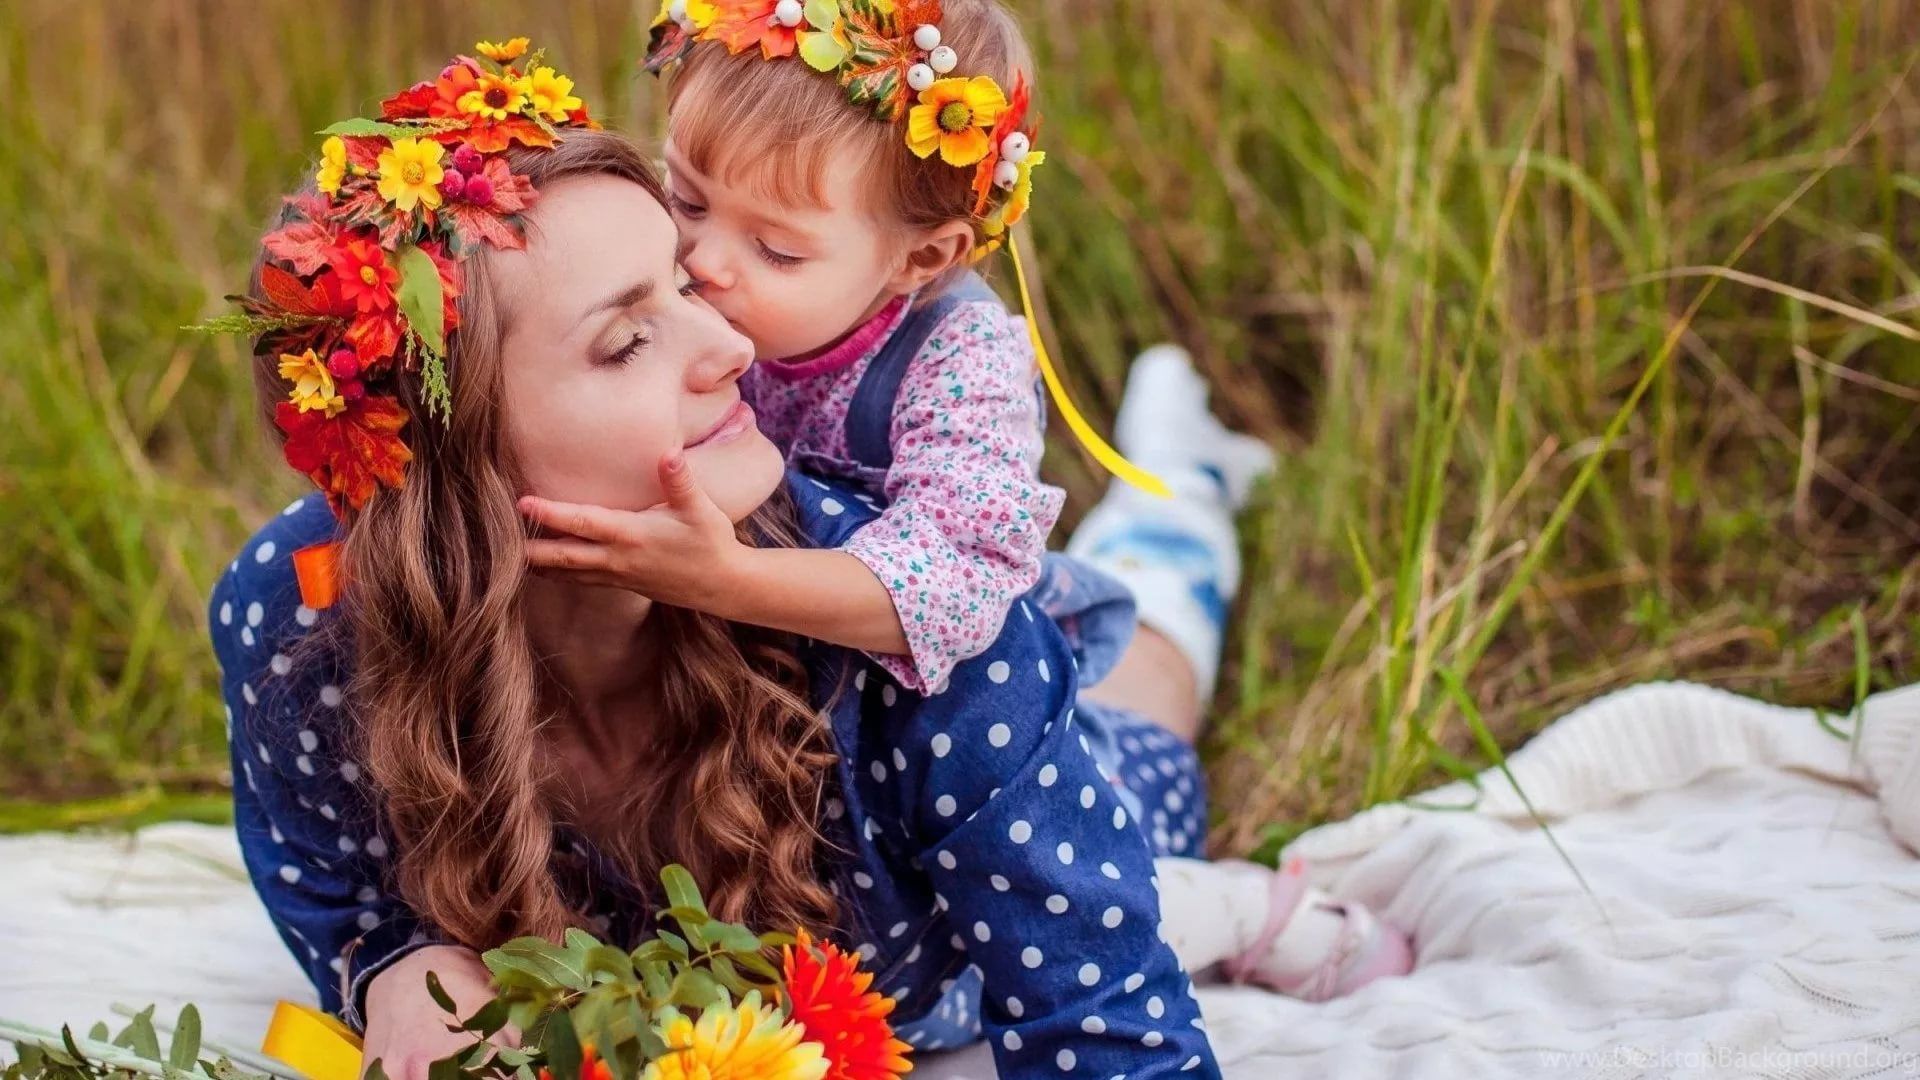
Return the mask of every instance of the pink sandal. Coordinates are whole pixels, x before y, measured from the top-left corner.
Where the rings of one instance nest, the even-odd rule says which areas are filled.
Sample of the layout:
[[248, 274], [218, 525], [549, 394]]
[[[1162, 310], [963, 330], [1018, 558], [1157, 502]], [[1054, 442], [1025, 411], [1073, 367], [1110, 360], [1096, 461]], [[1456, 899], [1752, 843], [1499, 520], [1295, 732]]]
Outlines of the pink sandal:
[[1251, 983], [1308, 1002], [1320, 1002], [1351, 993], [1378, 978], [1405, 975], [1413, 969], [1413, 954], [1407, 934], [1377, 918], [1362, 905], [1320, 902], [1323, 909], [1339, 913], [1344, 920], [1333, 946], [1315, 968], [1303, 976], [1286, 978], [1264, 974], [1260, 965], [1309, 893], [1304, 860], [1295, 858], [1274, 874], [1271, 880], [1269, 917], [1253, 943], [1242, 953], [1223, 962], [1223, 971], [1235, 983]]

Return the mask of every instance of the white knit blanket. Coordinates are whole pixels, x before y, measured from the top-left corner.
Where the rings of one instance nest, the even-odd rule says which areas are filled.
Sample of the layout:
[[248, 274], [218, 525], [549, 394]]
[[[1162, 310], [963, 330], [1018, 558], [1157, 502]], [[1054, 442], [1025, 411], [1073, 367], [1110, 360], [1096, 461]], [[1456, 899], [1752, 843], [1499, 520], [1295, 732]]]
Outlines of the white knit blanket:
[[[1668, 683], [1619, 692], [1564, 717], [1512, 758], [1511, 768], [1586, 882], [1587, 893], [1497, 773], [1470, 813], [1389, 805], [1308, 833], [1291, 847], [1334, 894], [1368, 901], [1415, 936], [1417, 972], [1319, 1006], [1245, 989], [1203, 987], [1202, 1008], [1229, 1077], [1413, 1078], [1751, 1076], [1810, 1078], [1920, 1076], [1920, 686], [1872, 698], [1853, 744], [1822, 731], [1809, 711], [1776, 708], [1706, 688]], [[160, 1002], [163, 1017], [187, 999], [200, 1004], [209, 1033], [241, 1046], [255, 1044], [274, 999], [312, 997], [246, 886], [228, 829], [164, 824], [128, 837], [38, 835], [0, 840], [0, 1015], [48, 1026], [107, 1017], [111, 1002]], [[988, 1080], [991, 1059], [982, 1047], [922, 1061], [914, 1074], [927, 1080]], [[1457, 783], [1416, 800], [1426, 807], [1464, 804], [1472, 790]]]

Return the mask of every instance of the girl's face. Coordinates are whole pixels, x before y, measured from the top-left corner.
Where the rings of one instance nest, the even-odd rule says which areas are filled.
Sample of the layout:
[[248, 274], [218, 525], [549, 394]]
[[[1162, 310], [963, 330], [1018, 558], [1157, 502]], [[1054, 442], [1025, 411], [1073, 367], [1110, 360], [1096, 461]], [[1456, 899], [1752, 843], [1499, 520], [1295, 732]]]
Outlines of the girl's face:
[[665, 147], [670, 207], [681, 238], [681, 261], [700, 286], [701, 296], [732, 325], [751, 340], [756, 358], [766, 360], [796, 357], [829, 345], [879, 311], [888, 300], [916, 286], [906, 262], [907, 244], [901, 230], [890, 229], [857, 204], [860, 163], [842, 156], [829, 163], [823, 185], [830, 201], [825, 208], [777, 204], [695, 169], [669, 138]]
[[738, 378], [752, 361], [752, 345], [696, 294], [676, 258], [675, 225], [657, 199], [637, 184], [608, 175], [566, 179], [543, 189], [530, 218], [526, 250], [492, 252], [490, 266], [506, 312], [502, 352], [506, 431], [531, 493], [551, 499], [632, 510], [656, 504], [663, 497], [657, 469], [663, 456], [682, 450], [697, 482], [734, 521], [742, 520], [765, 500], [782, 479], [782, 455], [760, 431], [739, 393]]

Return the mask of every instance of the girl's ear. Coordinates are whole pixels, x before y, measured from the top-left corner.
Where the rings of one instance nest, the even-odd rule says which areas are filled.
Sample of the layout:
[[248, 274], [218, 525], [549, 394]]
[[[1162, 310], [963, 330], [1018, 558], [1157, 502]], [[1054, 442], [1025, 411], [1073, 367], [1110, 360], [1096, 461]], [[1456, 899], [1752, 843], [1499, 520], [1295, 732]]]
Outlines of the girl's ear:
[[964, 265], [974, 246], [974, 228], [968, 221], [954, 220], [922, 232], [913, 240], [894, 276], [888, 281], [888, 289], [899, 296], [916, 291], [957, 265]]

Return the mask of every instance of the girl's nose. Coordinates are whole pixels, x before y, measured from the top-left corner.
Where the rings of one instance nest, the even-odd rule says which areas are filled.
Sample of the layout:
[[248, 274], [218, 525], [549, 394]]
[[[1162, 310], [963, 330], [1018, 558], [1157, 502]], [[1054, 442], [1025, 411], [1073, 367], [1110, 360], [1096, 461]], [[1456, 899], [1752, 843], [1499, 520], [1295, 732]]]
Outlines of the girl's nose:
[[720, 256], [719, 245], [710, 241], [688, 240], [681, 258], [682, 265], [702, 286], [723, 290], [732, 289], [734, 282], [734, 276], [726, 260]]
[[698, 307], [700, 330], [694, 361], [688, 371], [690, 385], [694, 390], [703, 392], [717, 389], [737, 379], [752, 364], [754, 352], [751, 341], [731, 326], [717, 311], [705, 305]]

